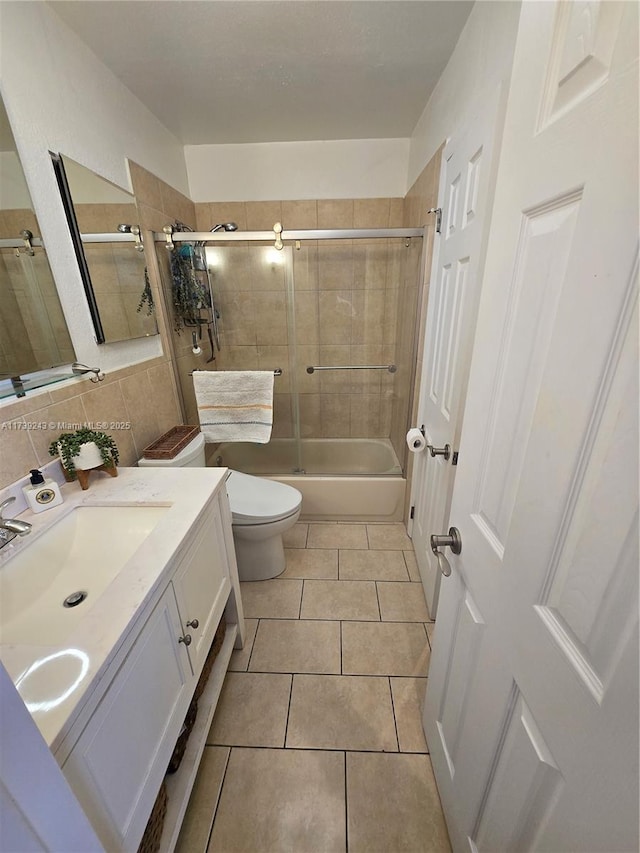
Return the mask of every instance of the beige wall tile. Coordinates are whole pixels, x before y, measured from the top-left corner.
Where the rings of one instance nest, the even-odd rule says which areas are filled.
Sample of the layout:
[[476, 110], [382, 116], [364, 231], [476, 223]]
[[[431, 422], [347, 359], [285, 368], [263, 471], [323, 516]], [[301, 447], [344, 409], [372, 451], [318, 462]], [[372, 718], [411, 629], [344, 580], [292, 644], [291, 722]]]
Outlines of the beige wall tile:
[[318, 435], [318, 425], [320, 422], [320, 404], [321, 398], [319, 393], [313, 394], [306, 394], [300, 394], [299, 400], [300, 420], [301, 437], [306, 438]]
[[296, 342], [308, 346], [319, 344], [319, 310], [318, 295], [317, 291], [310, 290], [296, 293], [295, 298], [295, 310]]
[[[125, 423], [129, 421], [129, 413], [125, 403], [119, 383], [113, 383], [108, 385], [98, 386], [93, 390], [83, 395], [82, 400], [87, 420], [94, 423]], [[138, 457], [131, 430], [102, 428], [105, 432], [114, 438], [120, 454], [120, 465], [127, 466], [134, 465]]]
[[357, 311], [356, 299], [357, 293], [350, 290], [334, 290], [326, 291], [320, 290], [319, 295], [319, 319], [320, 341], [321, 345], [334, 344], [351, 344], [351, 337], [352, 321]]
[[299, 201], [282, 201], [282, 223], [285, 230], [316, 229], [318, 226], [317, 202], [313, 200], [303, 200]]
[[354, 199], [354, 228], [385, 228], [389, 226], [390, 206], [390, 198], [379, 198], [375, 199]]
[[[28, 475], [31, 469], [41, 464], [37, 456], [31, 440], [32, 431], [25, 429], [25, 419], [20, 418], [12, 421], [3, 417], [0, 438], [2, 442], [2, 449], [0, 453], [0, 486], [4, 487], [21, 478]], [[50, 457], [45, 461], [51, 461]]]
[[354, 228], [354, 201], [349, 199], [326, 200], [317, 200], [318, 220], [318, 229]]
[[49, 424], [49, 428], [30, 431], [30, 436], [39, 464], [43, 465], [52, 460], [48, 452], [50, 444], [63, 432], [72, 432], [83, 426], [88, 419], [81, 397], [75, 397], [35, 412], [24, 420], [32, 420]]
[[346, 438], [350, 436], [350, 395], [342, 394], [321, 394], [321, 417], [320, 422], [321, 436], [324, 438]]
[[282, 291], [266, 291], [254, 294], [254, 299], [256, 330], [256, 340], [259, 345], [288, 345], [287, 307], [286, 294]]
[[[235, 222], [240, 231], [250, 230], [247, 223], [247, 214], [245, 202], [211, 202], [209, 208], [209, 218], [208, 222], [203, 223], [203, 230], [209, 230], [216, 225], [222, 223]], [[274, 224], [272, 222], [269, 228]]]
[[131, 430], [138, 458], [142, 455], [143, 449], [160, 436], [161, 430], [156, 413], [157, 409], [154, 391], [148, 372], [144, 371], [121, 380], [120, 387], [132, 426]]
[[163, 210], [161, 183], [160, 179], [144, 168], [133, 161], [129, 160], [129, 167], [133, 191], [137, 201], [140, 203], [157, 210]]
[[278, 222], [282, 223], [282, 205], [280, 201], [274, 201], [254, 202], [250, 201], [245, 203], [247, 222], [247, 230], [252, 231], [272, 230], [275, 223]]

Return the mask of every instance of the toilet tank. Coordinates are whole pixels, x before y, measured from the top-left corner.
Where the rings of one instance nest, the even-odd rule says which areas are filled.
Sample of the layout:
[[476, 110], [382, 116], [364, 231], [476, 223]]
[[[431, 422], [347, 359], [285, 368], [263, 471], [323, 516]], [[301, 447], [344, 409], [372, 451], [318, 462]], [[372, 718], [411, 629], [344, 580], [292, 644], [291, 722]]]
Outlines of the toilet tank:
[[206, 467], [205, 454], [205, 443], [203, 433], [199, 433], [190, 443], [172, 459], [163, 460], [159, 459], [149, 459], [141, 458], [138, 462], [139, 467]]

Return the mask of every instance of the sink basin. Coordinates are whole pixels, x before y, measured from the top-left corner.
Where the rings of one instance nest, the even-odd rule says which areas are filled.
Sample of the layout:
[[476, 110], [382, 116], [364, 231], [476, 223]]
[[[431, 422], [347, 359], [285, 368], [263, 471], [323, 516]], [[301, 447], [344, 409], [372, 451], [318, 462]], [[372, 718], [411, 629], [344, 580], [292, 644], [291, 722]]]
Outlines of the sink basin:
[[169, 507], [165, 506], [102, 506], [76, 508], [8, 562], [0, 571], [0, 644], [54, 645], [63, 642], [85, 616], [114, 578], [160, 521]]

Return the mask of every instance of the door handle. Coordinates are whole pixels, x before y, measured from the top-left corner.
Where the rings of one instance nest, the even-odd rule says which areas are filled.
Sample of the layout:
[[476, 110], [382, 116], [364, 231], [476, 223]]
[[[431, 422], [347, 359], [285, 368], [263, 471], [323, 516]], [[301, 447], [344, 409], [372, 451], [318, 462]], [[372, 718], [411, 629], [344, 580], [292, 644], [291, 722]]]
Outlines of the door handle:
[[438, 456], [443, 456], [445, 461], [448, 461], [451, 455], [451, 447], [448, 443], [442, 448], [437, 448], [433, 446], [429, 445], [428, 446], [432, 459]]
[[445, 556], [440, 550], [440, 548], [450, 547], [452, 552], [457, 555], [461, 553], [462, 547], [461, 537], [459, 531], [456, 527], [450, 527], [448, 534], [437, 535], [435, 534], [431, 535], [430, 540], [431, 549], [437, 559], [439, 569], [445, 577], [451, 576], [451, 568]]

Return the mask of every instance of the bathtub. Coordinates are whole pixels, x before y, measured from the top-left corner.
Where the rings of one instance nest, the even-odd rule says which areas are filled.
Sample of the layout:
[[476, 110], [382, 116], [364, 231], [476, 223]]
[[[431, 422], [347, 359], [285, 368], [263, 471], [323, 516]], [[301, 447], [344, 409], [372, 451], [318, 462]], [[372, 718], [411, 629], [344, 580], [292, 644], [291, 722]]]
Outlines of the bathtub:
[[406, 482], [391, 443], [388, 439], [302, 439], [299, 444], [293, 439], [273, 439], [269, 444], [225, 443], [207, 451], [207, 464], [211, 466], [221, 465], [248, 473], [267, 477], [294, 486], [303, 494], [302, 518], [308, 520], [401, 521], [403, 516]]

